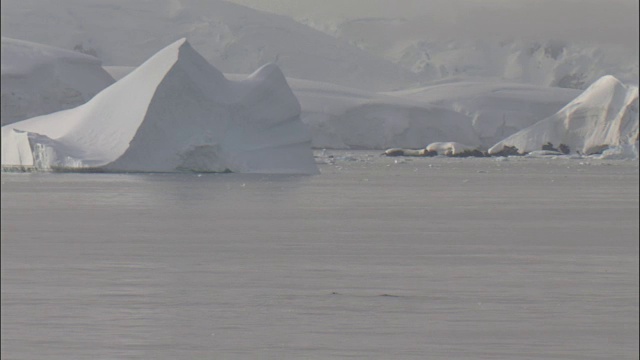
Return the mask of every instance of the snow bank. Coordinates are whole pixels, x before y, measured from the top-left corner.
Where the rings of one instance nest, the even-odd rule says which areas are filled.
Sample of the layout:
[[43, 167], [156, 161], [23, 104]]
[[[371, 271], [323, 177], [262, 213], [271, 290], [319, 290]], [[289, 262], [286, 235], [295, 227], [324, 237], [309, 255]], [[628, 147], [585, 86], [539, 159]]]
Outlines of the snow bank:
[[80, 107], [30, 119], [2, 127], [2, 166], [34, 166], [38, 168], [87, 168], [111, 171], [136, 171], [169, 172], [182, 170], [269, 173], [316, 173], [308, 130], [299, 119], [300, 107], [278, 66], [266, 65], [241, 82], [229, 81], [182, 39], [163, 49], [134, 71], [98, 94], [90, 101]]
[[584, 154], [590, 154], [596, 149], [600, 149], [604, 146], [618, 146], [626, 144], [632, 144], [638, 140], [638, 86], [625, 86], [613, 76], [604, 76], [593, 84], [579, 96], [555, 114], [499, 142], [489, 149], [490, 155], [499, 152], [506, 146], [516, 146], [520, 152], [529, 152], [541, 149], [542, 145], [550, 143], [555, 146], [567, 145], [572, 152], [580, 152]]
[[102, 69], [100, 60], [88, 55], [35, 43], [2, 37], [1, 42], [1, 121], [3, 125], [33, 117], [75, 107], [86, 102], [99, 92], [113, 83], [113, 79], [107, 72]]

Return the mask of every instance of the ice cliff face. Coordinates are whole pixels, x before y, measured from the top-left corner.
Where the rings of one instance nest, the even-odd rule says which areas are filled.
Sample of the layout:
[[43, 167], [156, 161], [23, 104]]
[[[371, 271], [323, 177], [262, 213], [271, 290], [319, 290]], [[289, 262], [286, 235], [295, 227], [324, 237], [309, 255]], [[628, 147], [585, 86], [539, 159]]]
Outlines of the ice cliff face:
[[522, 152], [540, 150], [543, 145], [550, 143], [556, 147], [562, 144], [567, 145], [572, 152], [579, 152], [588, 154], [608, 146], [617, 146], [634, 143], [638, 141], [639, 118], [638, 113], [638, 86], [626, 86], [613, 76], [604, 76], [594, 83], [579, 96], [555, 114], [528, 127], [499, 142], [489, 149], [489, 153], [498, 153], [506, 146], [515, 146]]
[[89, 55], [30, 42], [2, 37], [1, 44], [2, 67], [1, 72], [1, 95], [2, 99], [1, 114], [2, 125], [37, 116], [75, 107], [84, 103], [90, 99], [96, 94], [114, 82], [113, 78], [102, 68], [100, 60]]
[[34, 166], [40, 168], [90, 168], [111, 171], [138, 171], [167, 172], [187, 170], [194, 171], [269, 173], [293, 173], [312, 174], [318, 171], [313, 158], [309, 132], [300, 119], [300, 106], [279, 68], [274, 65], [266, 65], [241, 82], [229, 81], [192, 48], [184, 38], [163, 49], [131, 73], [97, 95], [86, 104], [76, 108], [15, 123], [2, 128], [2, 166]]

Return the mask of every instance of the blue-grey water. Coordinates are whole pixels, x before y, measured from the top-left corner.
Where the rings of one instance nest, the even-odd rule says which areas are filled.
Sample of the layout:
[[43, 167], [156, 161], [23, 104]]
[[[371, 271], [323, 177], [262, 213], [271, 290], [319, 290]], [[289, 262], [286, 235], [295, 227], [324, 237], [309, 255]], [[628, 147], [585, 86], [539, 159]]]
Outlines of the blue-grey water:
[[639, 355], [638, 194], [638, 163], [573, 160], [416, 159], [408, 161], [363, 155], [344, 157], [342, 153], [321, 166], [321, 176], [276, 176], [221, 174], [2, 174], [1, 295], [1, 359], [637, 359]]

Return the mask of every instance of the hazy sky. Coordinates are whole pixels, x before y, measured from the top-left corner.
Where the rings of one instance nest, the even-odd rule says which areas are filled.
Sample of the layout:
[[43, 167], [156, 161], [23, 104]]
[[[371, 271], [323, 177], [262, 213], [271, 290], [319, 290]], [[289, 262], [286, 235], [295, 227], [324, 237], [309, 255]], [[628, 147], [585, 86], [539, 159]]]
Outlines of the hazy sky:
[[443, 32], [458, 36], [503, 36], [507, 34], [514, 37], [553, 38], [563, 38], [567, 40], [606, 42], [638, 46], [639, 0], [230, 0], [233, 2], [301, 19], [310, 19], [319, 23], [328, 23], [360, 18], [378, 17], [407, 19], [405, 31], [417, 33], [424, 32]]

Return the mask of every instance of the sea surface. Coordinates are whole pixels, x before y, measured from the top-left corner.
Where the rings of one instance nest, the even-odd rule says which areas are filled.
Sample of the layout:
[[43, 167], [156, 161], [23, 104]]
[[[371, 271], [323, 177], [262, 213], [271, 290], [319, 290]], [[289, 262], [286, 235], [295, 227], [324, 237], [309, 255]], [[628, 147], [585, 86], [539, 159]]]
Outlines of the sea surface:
[[398, 159], [365, 152], [319, 153], [320, 176], [275, 176], [227, 174], [129, 174], [3, 173], [1, 194], [1, 359], [596, 359], [639, 359], [639, 177], [637, 161], [602, 161], [579, 159]]

